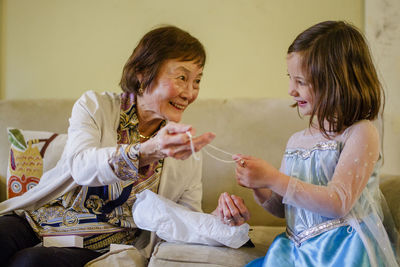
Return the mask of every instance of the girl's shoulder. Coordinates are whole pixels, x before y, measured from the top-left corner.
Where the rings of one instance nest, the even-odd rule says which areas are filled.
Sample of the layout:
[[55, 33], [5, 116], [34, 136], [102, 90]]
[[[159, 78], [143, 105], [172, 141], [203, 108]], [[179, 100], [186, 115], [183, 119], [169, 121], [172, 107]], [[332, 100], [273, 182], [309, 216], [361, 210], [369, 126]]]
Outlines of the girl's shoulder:
[[303, 129], [305, 130], [298, 131], [291, 135], [287, 142], [287, 148], [293, 147], [297, 147], [300, 143], [301, 144], [303, 139], [308, 136], [307, 129]]
[[288, 140], [286, 148], [311, 148], [317, 144], [320, 143], [332, 141], [337, 141], [341, 143], [346, 143], [350, 138], [368, 140], [375, 139], [379, 138], [378, 130], [372, 122], [368, 120], [361, 120], [348, 127], [341, 133], [333, 135], [329, 138], [325, 137], [320, 131], [314, 128], [308, 128], [294, 133]]
[[342, 134], [340, 134], [338, 139], [342, 139], [344, 141], [348, 140], [350, 138], [371, 137], [373, 137], [378, 136], [379, 138], [378, 130], [373, 123], [369, 120], [362, 120], [353, 124], [345, 129]]

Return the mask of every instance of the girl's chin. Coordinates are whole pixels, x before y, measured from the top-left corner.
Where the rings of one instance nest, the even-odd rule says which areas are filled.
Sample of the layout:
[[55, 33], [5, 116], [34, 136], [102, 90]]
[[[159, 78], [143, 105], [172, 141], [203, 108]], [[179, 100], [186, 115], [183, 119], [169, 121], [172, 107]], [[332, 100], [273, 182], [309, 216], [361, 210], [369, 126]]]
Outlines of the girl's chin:
[[301, 109], [300, 107], [299, 112], [302, 116], [306, 116], [311, 115], [311, 112], [309, 110], [303, 109]]

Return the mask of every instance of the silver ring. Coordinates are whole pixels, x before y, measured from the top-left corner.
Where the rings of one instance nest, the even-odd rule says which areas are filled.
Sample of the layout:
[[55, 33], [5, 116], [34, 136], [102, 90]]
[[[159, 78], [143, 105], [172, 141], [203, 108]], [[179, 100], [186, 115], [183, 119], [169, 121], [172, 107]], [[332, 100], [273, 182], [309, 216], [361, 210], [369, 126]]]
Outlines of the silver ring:
[[240, 164], [244, 169], [245, 167], [245, 162], [242, 158], [242, 160], [240, 160]]
[[231, 218], [226, 220], [228, 222], [232, 222], [234, 220]]

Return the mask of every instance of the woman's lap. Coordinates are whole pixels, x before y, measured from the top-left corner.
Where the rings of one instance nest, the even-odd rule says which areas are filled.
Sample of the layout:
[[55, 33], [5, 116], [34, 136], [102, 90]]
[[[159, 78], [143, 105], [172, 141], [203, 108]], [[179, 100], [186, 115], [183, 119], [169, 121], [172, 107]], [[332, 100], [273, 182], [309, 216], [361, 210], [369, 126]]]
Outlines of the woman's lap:
[[81, 248], [65, 247], [46, 247], [38, 246], [24, 249], [17, 252], [9, 261], [8, 266], [29, 266], [31, 267], [47, 265], [48, 266], [54, 266], [63, 267], [72, 266], [70, 267], [84, 266], [88, 262], [102, 255], [101, 253], [88, 249]]
[[0, 262], [7, 262], [7, 260], [19, 250], [34, 246], [41, 242], [39, 238], [38, 238], [33, 230], [25, 219], [20, 217], [16, 215], [6, 215], [0, 217]]
[[33, 230], [25, 219], [16, 215], [6, 215], [0, 217], [0, 262], [4, 263], [8, 261], [8, 266], [41, 266], [45, 265], [52, 266], [82, 266], [89, 261], [101, 255], [101, 253], [87, 249], [79, 248], [65, 248], [49, 247], [35, 246], [41, 242]]

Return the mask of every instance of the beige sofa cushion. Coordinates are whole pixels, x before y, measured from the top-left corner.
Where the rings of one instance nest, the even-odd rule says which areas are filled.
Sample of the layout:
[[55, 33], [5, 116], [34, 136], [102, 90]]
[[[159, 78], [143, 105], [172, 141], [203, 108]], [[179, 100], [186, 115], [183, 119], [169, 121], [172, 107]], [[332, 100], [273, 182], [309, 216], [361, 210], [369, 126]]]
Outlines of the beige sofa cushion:
[[[197, 135], [209, 131], [216, 133], [216, 137], [211, 144], [231, 153], [241, 153], [263, 158], [279, 169], [287, 141], [292, 134], [306, 127], [308, 123], [307, 119], [300, 119], [296, 110], [289, 106], [294, 102], [290, 99], [268, 99], [198, 99], [184, 113], [183, 121], [192, 125], [197, 131]], [[252, 191], [237, 185], [235, 177], [235, 165], [219, 162], [203, 153], [203, 197], [202, 206], [205, 212], [209, 212], [215, 209], [219, 196], [223, 191], [243, 197], [251, 212], [250, 225], [276, 226], [285, 224], [283, 220], [277, 218], [264, 211], [254, 200]], [[207, 148], [208, 151], [225, 159], [230, 157]]]
[[285, 227], [280, 227], [254, 226], [249, 234], [251, 239], [255, 246], [256, 247], [242, 247], [238, 249], [234, 249], [226, 247], [217, 247], [189, 244], [185, 244], [161, 242], [157, 244], [150, 260], [149, 267], [166, 266], [188, 266], [226, 266], [233, 267], [238, 266], [243, 266], [247, 263], [257, 258], [264, 256], [268, 248], [276, 236], [284, 231]]
[[68, 128], [68, 122], [72, 109], [73, 103], [76, 101], [72, 99], [39, 99], [35, 100], [4, 100], [0, 101], [0, 176], [0, 201], [6, 200], [6, 179], [7, 167], [10, 145], [7, 136], [7, 127], [11, 127], [28, 130], [53, 132], [60, 133], [66, 133]]

